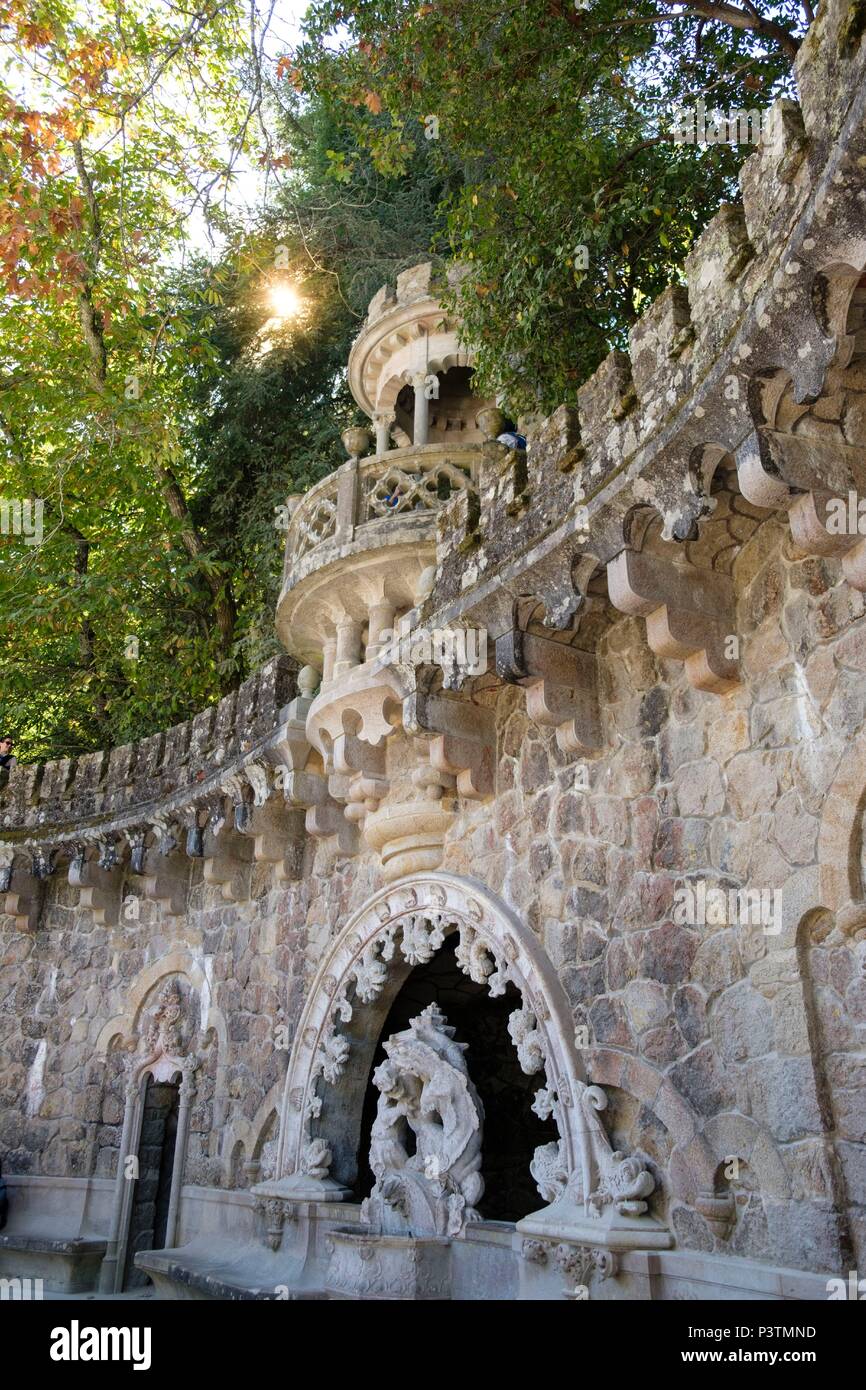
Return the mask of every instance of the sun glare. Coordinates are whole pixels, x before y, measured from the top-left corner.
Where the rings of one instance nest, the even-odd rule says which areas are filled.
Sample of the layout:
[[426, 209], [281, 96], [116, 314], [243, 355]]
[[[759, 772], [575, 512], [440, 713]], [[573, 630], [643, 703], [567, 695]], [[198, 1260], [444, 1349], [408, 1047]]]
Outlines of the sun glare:
[[297, 317], [302, 308], [302, 300], [295, 286], [287, 282], [280, 281], [272, 284], [269, 288], [268, 295], [270, 307], [275, 317], [283, 320]]

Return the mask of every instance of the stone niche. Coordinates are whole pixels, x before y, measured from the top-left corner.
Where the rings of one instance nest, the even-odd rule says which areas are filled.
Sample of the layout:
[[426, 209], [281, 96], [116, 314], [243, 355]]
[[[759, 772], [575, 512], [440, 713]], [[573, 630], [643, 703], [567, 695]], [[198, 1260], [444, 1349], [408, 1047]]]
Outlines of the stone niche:
[[361, 1206], [362, 1230], [335, 1230], [329, 1238], [328, 1288], [344, 1296], [423, 1299], [447, 1297], [450, 1283], [450, 1238], [461, 1235], [467, 1223], [480, 1219], [476, 1204], [483, 1191], [481, 1160], [484, 1109], [468, 1074], [464, 1044], [455, 1041], [455, 1032], [434, 1002], [383, 1045], [386, 1056], [371, 1078], [379, 1097], [371, 1134], [369, 1162], [376, 1180], [372, 1192]]

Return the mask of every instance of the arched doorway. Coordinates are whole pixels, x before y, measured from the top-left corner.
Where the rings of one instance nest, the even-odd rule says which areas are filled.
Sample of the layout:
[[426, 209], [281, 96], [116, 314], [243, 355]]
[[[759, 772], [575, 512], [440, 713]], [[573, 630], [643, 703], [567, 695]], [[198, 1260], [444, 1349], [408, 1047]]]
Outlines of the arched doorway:
[[374, 1055], [395, 999], [413, 967], [430, 962], [452, 932], [458, 940], [453, 954], [462, 972], [496, 1001], [512, 987], [521, 1003], [508, 1013], [507, 1030], [522, 1072], [533, 1082], [535, 1116], [555, 1122], [557, 1139], [536, 1148], [530, 1169], [544, 1207], [521, 1221], [521, 1230], [597, 1241], [603, 1229], [616, 1227], [631, 1244], [669, 1245], [669, 1234], [647, 1215], [646, 1196], [654, 1189], [655, 1181], [641, 1161], [613, 1150], [598, 1113], [608, 1105], [604, 1091], [586, 1081], [570, 1006], [560, 979], [534, 933], [484, 886], [470, 879], [433, 871], [383, 887], [344, 925], [321, 961], [298, 1027], [286, 1076], [276, 1178], [255, 1188], [257, 1197], [294, 1201], [330, 1202], [353, 1196], [356, 1190], [364, 1103]]
[[164, 1248], [166, 1243], [178, 1124], [180, 1091], [177, 1081], [156, 1082], [148, 1075], [143, 1102], [142, 1119], [138, 1153], [138, 1176], [135, 1183], [131, 1208], [122, 1287], [125, 1291], [150, 1284], [150, 1278], [135, 1266], [134, 1259], [138, 1251]]
[[468, 1070], [484, 1107], [482, 1166], [484, 1193], [477, 1207], [485, 1220], [515, 1222], [539, 1207], [539, 1192], [529, 1168], [537, 1148], [559, 1139], [553, 1118], [541, 1119], [532, 1109], [539, 1079], [522, 1071], [508, 1029], [508, 1018], [522, 1006], [519, 991], [510, 983], [496, 999], [489, 996], [486, 987], [464, 974], [457, 961], [458, 935], [452, 932], [429, 962], [415, 966], [398, 992], [387, 1015], [372, 1062], [364, 1101], [358, 1150], [357, 1196], [368, 1197], [374, 1183], [369, 1161], [370, 1137], [379, 1095], [372, 1083], [372, 1074], [385, 1058], [384, 1041], [403, 1029], [431, 1003], [436, 1003], [455, 1030], [456, 1041], [465, 1044]]

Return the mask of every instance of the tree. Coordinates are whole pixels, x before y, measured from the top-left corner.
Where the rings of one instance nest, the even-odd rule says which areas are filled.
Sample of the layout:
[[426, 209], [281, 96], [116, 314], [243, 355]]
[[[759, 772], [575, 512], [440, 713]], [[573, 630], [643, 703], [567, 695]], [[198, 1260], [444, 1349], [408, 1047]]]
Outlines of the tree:
[[[209, 107], [190, 156], [190, 132], [174, 121], [172, 90], [151, 89], [138, 126], [125, 67], [102, 71], [95, 114], [55, 135], [54, 114], [28, 123], [6, 97], [2, 176], [9, 195], [0, 230], [0, 496], [19, 506], [28, 498], [44, 507], [42, 545], [1, 527], [0, 597], [5, 619], [0, 636], [0, 722], [14, 729], [22, 757], [58, 756], [136, 738], [189, 716], [256, 667], [274, 651], [273, 616], [285, 537], [274, 523], [288, 493], [304, 490], [343, 458], [339, 432], [357, 416], [345, 385], [345, 358], [370, 294], [393, 270], [424, 255], [435, 198], [406, 193], [412, 178], [389, 182], [370, 163], [345, 185], [333, 182], [326, 150], [343, 138], [323, 106], [312, 105], [300, 120], [261, 99], [261, 139], [244, 147], [271, 180], [272, 205], [256, 225], [211, 203], [207, 214], [222, 234], [221, 256], [190, 255], [189, 213], [212, 197], [215, 168], [231, 176], [232, 141], [217, 160], [214, 126], [231, 105], [231, 131], [259, 81], [251, 59], [237, 80], [202, 98]], [[276, 319], [268, 293], [285, 280], [298, 285], [305, 311], [290, 322]], [[153, 76], [174, 44], [153, 32], [147, 71]], [[225, 36], [215, 32], [208, 53], [218, 72]], [[113, 91], [109, 116], [102, 104], [118, 70], [128, 96]], [[56, 74], [59, 61], [42, 33], [21, 41], [41, 44]], [[204, 29], [197, 38], [196, 74], [203, 66]]]
[[439, 170], [450, 180], [444, 250], [470, 270], [452, 301], [476, 350], [483, 388], [503, 393], [512, 409], [547, 409], [570, 399], [611, 345], [622, 345], [629, 325], [676, 274], [694, 238], [724, 198], [734, 193], [736, 172], [749, 148], [675, 144], [669, 131], [672, 111], [700, 100], [729, 111], [765, 103], [790, 84], [790, 67], [811, 8], [795, 3], [621, 3], [617, 0], [526, 0], [518, 6], [479, 0], [362, 0], [348, 6], [338, 0], [315, 0], [308, 18], [306, 39], [292, 59], [299, 86], [340, 103], [358, 145], [369, 150], [378, 167], [393, 173], [403, 168], [412, 132], [424, 132]]
[[[6, 534], [2, 594], [5, 616], [4, 711], [41, 749], [73, 751], [135, 731], [157, 690], [161, 710], [228, 687], [239, 676], [233, 650], [236, 609], [230, 575], [195, 524], [187, 494], [194, 482], [181, 455], [177, 411], [179, 371], [194, 323], [179, 316], [166, 279], [166, 266], [183, 263], [190, 219], [225, 216], [219, 207], [239, 166], [260, 148], [262, 35], [255, 12], [233, 0], [210, 0], [196, 7], [100, 0], [93, 6], [46, 0], [35, 9], [21, 0], [0, 2], [0, 185], [0, 418], [3, 495], [12, 501], [30, 498], [44, 509], [45, 544], [28, 550], [22, 537]], [[178, 658], [179, 691], [169, 699], [155, 663], [130, 657], [143, 626]], [[188, 611], [194, 634], [171, 633], [156, 612], [172, 599]]]

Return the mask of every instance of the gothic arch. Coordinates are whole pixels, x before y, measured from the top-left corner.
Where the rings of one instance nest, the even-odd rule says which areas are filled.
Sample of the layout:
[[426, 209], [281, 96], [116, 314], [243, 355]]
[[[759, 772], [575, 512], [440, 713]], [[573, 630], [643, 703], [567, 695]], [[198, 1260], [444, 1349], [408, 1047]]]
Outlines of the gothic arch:
[[603, 1090], [588, 1083], [575, 1041], [572, 1010], [555, 970], [532, 931], [477, 880], [432, 871], [382, 888], [347, 921], [321, 962], [298, 1027], [285, 1084], [275, 1194], [298, 1199], [339, 1199], [351, 1187], [369, 1065], [391, 1003], [412, 967], [430, 959], [449, 933], [458, 932], [457, 961], [463, 971], [497, 997], [510, 982], [518, 990], [523, 1004], [510, 1015], [508, 1028], [523, 1071], [540, 1079], [534, 1107], [541, 1118], [555, 1117], [560, 1140], [537, 1149], [531, 1169], [544, 1199], [557, 1207], [557, 1217], [571, 1224], [606, 1208], [609, 1216], [642, 1214], [654, 1181], [638, 1161], [613, 1153], [597, 1114], [608, 1103]]
[[216, 1031], [220, 1049], [224, 1052], [228, 1034], [225, 1018], [212, 1002], [210, 980], [201, 966], [186, 950], [173, 951], [142, 969], [128, 988], [127, 1006], [124, 1012], [110, 1018], [100, 1031], [95, 1046], [95, 1055], [104, 1055], [118, 1036], [128, 1039], [137, 1031], [141, 1012], [156, 986], [172, 975], [183, 976], [200, 999], [207, 1000], [207, 1013], [200, 1030], [204, 1033], [212, 1028]]
[[232, 1169], [232, 1154], [239, 1143], [244, 1149], [246, 1169], [259, 1165], [263, 1148], [268, 1139], [272, 1119], [279, 1116], [279, 1100], [283, 1085], [282, 1078], [275, 1082], [261, 1101], [253, 1118], [234, 1117], [226, 1132], [222, 1148], [224, 1177], [227, 1185]]

